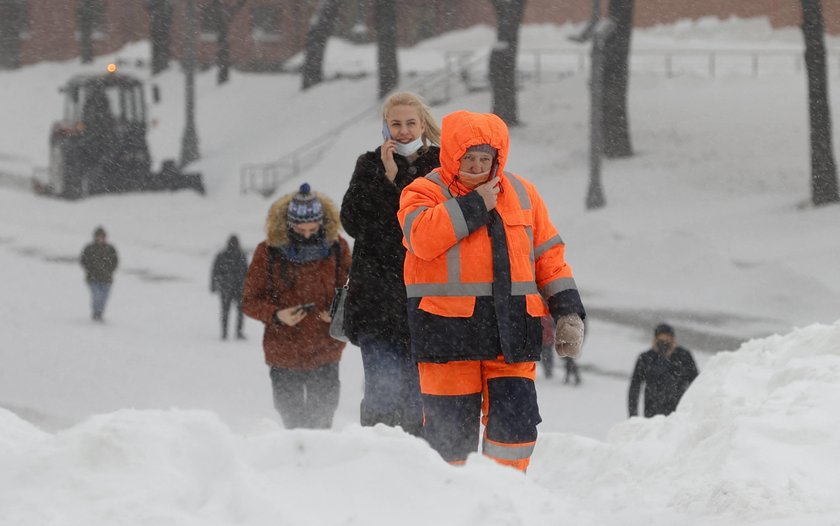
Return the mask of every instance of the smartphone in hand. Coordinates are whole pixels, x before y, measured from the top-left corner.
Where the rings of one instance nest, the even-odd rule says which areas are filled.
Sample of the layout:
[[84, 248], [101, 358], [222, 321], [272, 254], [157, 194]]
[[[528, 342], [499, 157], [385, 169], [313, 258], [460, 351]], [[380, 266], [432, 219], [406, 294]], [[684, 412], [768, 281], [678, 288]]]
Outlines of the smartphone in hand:
[[296, 310], [296, 312], [302, 312], [300, 311], [309, 312], [315, 310], [316, 306], [314, 303], [307, 303], [300, 305]]
[[382, 133], [384, 141], [385, 140], [391, 140], [392, 138], [387, 122], [383, 119], [382, 129]]

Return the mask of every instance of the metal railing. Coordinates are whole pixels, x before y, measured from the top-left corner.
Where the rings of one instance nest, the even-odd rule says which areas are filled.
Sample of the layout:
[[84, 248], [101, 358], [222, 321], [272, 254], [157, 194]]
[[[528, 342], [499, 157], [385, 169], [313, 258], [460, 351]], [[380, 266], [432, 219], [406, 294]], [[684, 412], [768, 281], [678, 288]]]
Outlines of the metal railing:
[[[326, 132], [293, 150], [274, 161], [266, 163], [251, 163], [242, 166], [240, 170], [240, 194], [252, 192], [269, 197], [284, 183], [298, 176], [303, 170], [316, 163], [328, 148], [324, 147], [335, 140], [342, 132], [362, 119], [379, 113], [382, 102], [378, 100], [375, 104], [332, 127]], [[418, 79], [400, 86], [399, 90], [407, 90], [419, 94], [433, 106], [450, 101], [455, 95], [456, 85], [451, 78], [455, 70], [461, 71], [473, 68], [479, 61], [486, 60], [487, 55], [470, 53], [468, 57], [462, 53], [448, 58], [445, 67], [422, 76]]]
[[[804, 68], [803, 50], [709, 49], [631, 50], [630, 71], [637, 74], [663, 74], [668, 78], [683, 75], [701, 75], [714, 78], [722, 74], [748, 74], [753, 77], [761, 76], [763, 70], [801, 72]], [[267, 197], [273, 194], [283, 183], [296, 177], [304, 170], [318, 161], [326, 149], [324, 145], [332, 142], [345, 130], [363, 118], [379, 113], [382, 101], [378, 101], [323, 133], [272, 162], [246, 164], [240, 168], [240, 193], [255, 192]], [[465, 93], [489, 89], [487, 70], [489, 53], [472, 50], [446, 51], [443, 56], [444, 66], [400, 86], [400, 89], [412, 91], [422, 96], [433, 106], [445, 103]], [[517, 78], [519, 82], [531, 81], [538, 84], [560, 80], [589, 69], [590, 53], [588, 47], [568, 49], [524, 49], [519, 52]], [[831, 73], [840, 74], [840, 50], [830, 49], [827, 53]]]
[[[804, 50], [786, 49], [631, 49], [629, 66], [631, 73], [644, 73], [663, 74], [668, 78], [683, 75], [699, 75], [715, 78], [722, 74], [758, 76], [768, 72], [780, 73], [793, 72], [798, 73], [804, 71]], [[589, 71], [590, 53], [588, 48], [569, 49], [526, 49], [520, 51], [517, 68], [520, 77], [530, 79], [538, 83], [580, 72]], [[840, 49], [828, 49], [827, 54], [829, 74], [840, 75]]]

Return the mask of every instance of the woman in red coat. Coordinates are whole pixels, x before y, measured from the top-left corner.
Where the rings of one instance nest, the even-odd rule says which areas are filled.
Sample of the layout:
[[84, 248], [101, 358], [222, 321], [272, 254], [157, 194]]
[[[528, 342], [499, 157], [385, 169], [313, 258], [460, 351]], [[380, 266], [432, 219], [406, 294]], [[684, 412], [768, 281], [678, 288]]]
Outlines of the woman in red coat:
[[271, 206], [266, 223], [266, 239], [257, 246], [247, 274], [242, 305], [245, 314], [264, 323], [263, 347], [272, 382], [274, 402], [286, 428], [330, 428], [338, 402], [340, 389], [338, 365], [345, 344], [329, 337], [329, 308], [337, 287], [346, 282], [351, 256], [348, 243], [339, 236], [340, 223], [337, 207], [322, 194], [311, 192], [309, 185], [303, 184], [299, 192], [281, 197]]

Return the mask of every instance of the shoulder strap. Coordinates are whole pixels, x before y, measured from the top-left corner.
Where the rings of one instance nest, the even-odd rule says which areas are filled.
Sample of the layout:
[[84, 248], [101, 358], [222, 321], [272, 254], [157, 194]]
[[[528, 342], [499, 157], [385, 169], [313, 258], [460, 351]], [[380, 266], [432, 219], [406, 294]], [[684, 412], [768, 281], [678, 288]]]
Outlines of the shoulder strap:
[[335, 287], [340, 289], [341, 285], [339, 279], [340, 268], [341, 254], [341, 248], [340, 239], [335, 242], [333, 246], [333, 250], [335, 258]]

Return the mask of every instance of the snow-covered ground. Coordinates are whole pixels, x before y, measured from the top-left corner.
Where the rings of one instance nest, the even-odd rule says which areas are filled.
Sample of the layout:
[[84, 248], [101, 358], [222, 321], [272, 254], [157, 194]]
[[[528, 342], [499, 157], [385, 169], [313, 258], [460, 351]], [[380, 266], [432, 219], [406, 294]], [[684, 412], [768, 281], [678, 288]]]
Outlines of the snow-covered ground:
[[[261, 357], [259, 323], [247, 321], [245, 342], [218, 341], [217, 298], [209, 294], [209, 263], [231, 232], [252, 249], [260, 240], [269, 199], [238, 193], [240, 165], [273, 160], [375, 104], [375, 77], [329, 82], [302, 94], [297, 77], [235, 73], [229, 85], [216, 87], [212, 71], [198, 75], [198, 133], [208, 194], [121, 195], [64, 203], [0, 185], [0, 365], [0, 516], [4, 525], [381, 524], [694, 524], [839, 525], [840, 506], [832, 496], [840, 480], [840, 421], [840, 272], [840, 206], [810, 207], [806, 85], [803, 73], [780, 67], [753, 78], [748, 68], [721, 71], [714, 79], [701, 73], [669, 77], [641, 68], [631, 77], [630, 116], [636, 157], [604, 163], [605, 210], [586, 211], [588, 105], [585, 74], [571, 75], [561, 82], [525, 83], [519, 96], [522, 125], [512, 130], [510, 168], [537, 183], [563, 236], [590, 318], [580, 388], [538, 378], [543, 424], [532, 467], [526, 477], [475, 455], [463, 469], [447, 466], [424, 443], [395, 430], [357, 426], [362, 377], [358, 350], [348, 346], [341, 364], [342, 396], [333, 432], [282, 431], [271, 404], [268, 374]], [[75, 73], [104, 67], [105, 57], [86, 69], [75, 63], [43, 64], [0, 74], [0, 173], [19, 177], [46, 163], [48, 126], [62, 112], [58, 86]], [[677, 326], [677, 337], [694, 350], [702, 372], [676, 413], [668, 418], [626, 420], [627, 375], [660, 319]], [[802, 49], [798, 30], [771, 30], [765, 20], [703, 21], [637, 31], [633, 45], [639, 49]], [[357, 155], [380, 141], [378, 119], [373, 111], [324, 146], [323, 159], [280, 190], [293, 191], [303, 180], [340, 201]], [[121, 264], [103, 326], [89, 321], [87, 290], [75, 258], [100, 223], [120, 252]], [[156, 161], [177, 156], [183, 124], [183, 76], [174, 68], [157, 78], [164, 100], [151, 108], [150, 144]], [[399, 54], [404, 70], [435, 70], [447, 50], [486, 50], [494, 38], [490, 28], [478, 27], [430, 40]], [[328, 71], [372, 70], [375, 48], [331, 41], [326, 62]], [[563, 47], [580, 27], [530, 26], [523, 29], [523, 47]], [[455, 109], [490, 110], [489, 94], [473, 92], [434, 108], [437, 117]], [[124, 49], [119, 56], [148, 56], [145, 44]], [[833, 122], [840, 122], [840, 103], [833, 89]], [[759, 337], [733, 353], [739, 341]]]

